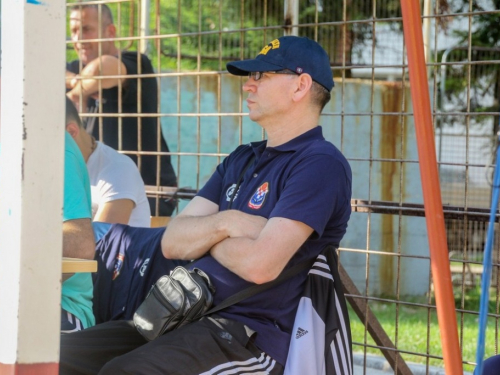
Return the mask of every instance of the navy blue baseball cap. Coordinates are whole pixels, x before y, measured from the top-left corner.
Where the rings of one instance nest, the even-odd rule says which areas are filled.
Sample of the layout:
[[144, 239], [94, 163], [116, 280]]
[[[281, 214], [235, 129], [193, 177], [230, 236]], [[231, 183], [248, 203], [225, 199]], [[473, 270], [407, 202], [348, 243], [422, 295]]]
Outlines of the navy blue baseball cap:
[[274, 40], [262, 49], [255, 59], [230, 62], [226, 66], [229, 73], [239, 76], [245, 76], [252, 72], [256, 72], [277, 71], [287, 69], [299, 74], [306, 73], [310, 75], [314, 81], [321, 85], [329, 91], [333, 88], [334, 84], [329, 58], [325, 50], [316, 42], [308, 38], [293, 36], [284, 36]]

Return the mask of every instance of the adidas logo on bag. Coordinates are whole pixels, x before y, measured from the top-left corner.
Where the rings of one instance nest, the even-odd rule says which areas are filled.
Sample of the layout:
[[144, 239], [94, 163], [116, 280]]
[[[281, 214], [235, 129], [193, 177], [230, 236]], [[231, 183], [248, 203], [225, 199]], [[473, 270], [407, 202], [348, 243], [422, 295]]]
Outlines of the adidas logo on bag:
[[308, 331], [299, 327], [297, 330], [296, 335], [296, 339], [298, 339], [307, 334], [308, 332]]

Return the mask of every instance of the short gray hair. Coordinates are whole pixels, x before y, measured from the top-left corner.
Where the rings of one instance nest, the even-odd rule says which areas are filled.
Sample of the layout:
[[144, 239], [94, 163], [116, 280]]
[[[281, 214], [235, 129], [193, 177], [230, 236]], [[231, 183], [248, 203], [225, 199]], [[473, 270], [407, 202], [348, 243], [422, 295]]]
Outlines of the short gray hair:
[[320, 109], [320, 113], [321, 113], [328, 102], [329, 102], [331, 98], [331, 94], [325, 87], [318, 83], [314, 81], [313, 82], [311, 88], [312, 97], [313, 103], [317, 105]]
[[108, 5], [106, 4], [77, 4], [79, 5], [74, 5], [70, 6], [70, 11], [80, 11], [84, 9], [90, 8], [91, 9], [95, 9], [98, 13], [100, 9], [101, 15], [101, 21], [104, 25], [104, 20], [108, 21], [108, 24], [113, 24], [113, 16], [111, 11]]

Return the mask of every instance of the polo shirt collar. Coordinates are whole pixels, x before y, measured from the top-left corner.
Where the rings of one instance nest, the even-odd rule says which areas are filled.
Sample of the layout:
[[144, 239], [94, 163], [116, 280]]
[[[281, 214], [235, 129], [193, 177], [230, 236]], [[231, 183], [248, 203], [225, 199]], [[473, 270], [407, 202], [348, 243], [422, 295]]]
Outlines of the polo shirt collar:
[[[319, 140], [324, 140], [321, 126], [316, 126], [316, 127], [283, 144], [272, 148], [274, 150], [280, 152], [285, 152], [296, 151], [301, 148], [310, 143]], [[258, 157], [266, 148], [267, 140], [262, 141], [254, 142], [250, 143], [254, 152]]]

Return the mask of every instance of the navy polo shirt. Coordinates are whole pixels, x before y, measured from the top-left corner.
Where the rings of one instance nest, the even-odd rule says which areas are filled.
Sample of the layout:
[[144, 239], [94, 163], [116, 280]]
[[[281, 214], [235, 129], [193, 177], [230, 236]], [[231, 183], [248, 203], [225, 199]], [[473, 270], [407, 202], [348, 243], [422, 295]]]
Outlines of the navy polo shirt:
[[[351, 169], [346, 159], [334, 145], [324, 139], [319, 126], [278, 147], [268, 147], [265, 141], [240, 146], [221, 163], [205, 186], [197, 194], [217, 204], [220, 210], [226, 210], [239, 176], [255, 155], [254, 160], [244, 175], [231, 208], [267, 218], [281, 217], [302, 222], [313, 228], [314, 232], [293, 257], [286, 268], [305, 260], [315, 258], [328, 243], [338, 246], [346, 230], [351, 211]], [[285, 364], [296, 310], [302, 293], [307, 271], [271, 289], [240, 302], [220, 312], [220, 316], [242, 322], [257, 332], [255, 344], [283, 365]], [[208, 255], [191, 264], [207, 272], [216, 288], [214, 305], [252, 284], [244, 280], [221, 265], [212, 256]]]

